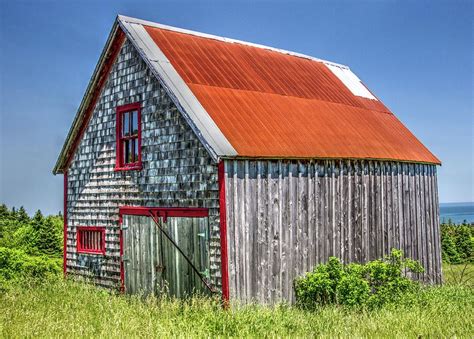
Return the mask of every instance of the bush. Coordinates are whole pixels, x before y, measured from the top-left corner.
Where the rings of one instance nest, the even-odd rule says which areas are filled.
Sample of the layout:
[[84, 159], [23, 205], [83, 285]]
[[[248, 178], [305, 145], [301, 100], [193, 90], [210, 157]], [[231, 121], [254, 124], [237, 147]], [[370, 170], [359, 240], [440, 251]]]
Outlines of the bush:
[[63, 243], [63, 221], [61, 215], [44, 217], [39, 209], [31, 220], [22, 206], [17, 212], [13, 207], [11, 213], [5, 205], [0, 205], [0, 246], [4, 247], [20, 249], [30, 255], [42, 255], [44, 254], [55, 257], [61, 257]]
[[474, 263], [474, 225], [465, 224], [457, 225], [450, 222], [446, 224], [441, 224], [441, 231], [442, 258], [445, 263], [453, 264]]
[[295, 280], [295, 290], [298, 305], [304, 308], [313, 308], [319, 305], [336, 304], [354, 307], [359, 306], [378, 307], [391, 301], [395, 301], [404, 294], [414, 291], [420, 285], [406, 277], [406, 272], [420, 273], [424, 270], [418, 262], [403, 257], [402, 251], [393, 249], [390, 255], [382, 259], [372, 261], [365, 264], [354, 264], [344, 265], [335, 257], [329, 258], [328, 264], [321, 264], [316, 266], [313, 271]]
[[15, 249], [0, 247], [0, 289], [5, 289], [9, 284], [29, 280], [41, 280], [59, 276], [61, 269], [61, 259], [51, 258], [44, 255], [40, 256], [31, 256], [19, 249]]

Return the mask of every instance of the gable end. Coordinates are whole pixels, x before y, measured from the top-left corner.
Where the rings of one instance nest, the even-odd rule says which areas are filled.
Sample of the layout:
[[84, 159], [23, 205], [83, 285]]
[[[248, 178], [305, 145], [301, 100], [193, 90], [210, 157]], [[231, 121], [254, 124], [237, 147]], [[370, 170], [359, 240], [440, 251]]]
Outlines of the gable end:
[[[233, 153], [237, 153], [219, 130], [217, 134], [221, 134], [218, 143], [211, 145], [201, 131], [204, 126], [197, 127], [195, 122], [204, 120], [189, 116], [189, 108], [187, 112], [183, 106], [183, 100], [177, 97], [173, 91], [171, 84], [171, 80], [165, 81], [157, 70], [152, 61], [148, 59], [143, 51], [143, 47], [129, 31], [124, 30], [124, 26], [119, 25], [119, 20], [117, 19], [110, 33], [106, 44], [97, 64], [86, 91], [67, 136], [54, 168], [53, 169], [53, 174], [64, 173], [68, 168], [87, 127], [98, 100], [110, 73], [112, 67], [125, 41], [128, 40], [134, 47], [170, 98], [207, 151], [213, 160], [217, 163], [218, 159], [218, 154]], [[215, 145], [223, 145], [227, 145], [225, 152], [216, 152]], [[218, 129], [214, 122], [209, 118], [206, 124], [211, 125], [214, 130]]]

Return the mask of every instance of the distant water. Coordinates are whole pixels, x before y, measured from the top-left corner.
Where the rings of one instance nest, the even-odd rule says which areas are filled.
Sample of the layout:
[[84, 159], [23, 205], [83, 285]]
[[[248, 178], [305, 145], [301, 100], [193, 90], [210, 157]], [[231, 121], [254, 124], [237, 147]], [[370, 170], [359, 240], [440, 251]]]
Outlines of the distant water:
[[455, 223], [461, 223], [465, 221], [469, 223], [474, 223], [474, 202], [468, 202], [464, 203], [440, 203], [440, 222], [446, 222], [450, 219]]

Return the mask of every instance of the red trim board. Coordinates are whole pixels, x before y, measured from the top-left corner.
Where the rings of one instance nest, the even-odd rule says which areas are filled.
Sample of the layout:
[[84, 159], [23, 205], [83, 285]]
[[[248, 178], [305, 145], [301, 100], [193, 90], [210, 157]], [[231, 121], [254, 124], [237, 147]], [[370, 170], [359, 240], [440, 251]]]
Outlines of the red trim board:
[[130, 206], [123, 206], [119, 208], [119, 216], [128, 215], [133, 215], [150, 216], [150, 213], [155, 216], [164, 218], [169, 217], [206, 217], [210, 214], [207, 208], [198, 208], [192, 207], [188, 208], [184, 207], [152, 207]]
[[229, 300], [229, 288], [228, 265], [227, 240], [226, 206], [225, 179], [225, 172], [224, 161], [220, 160], [218, 164], [218, 176], [219, 198], [220, 224], [220, 232], [221, 252], [222, 290], [222, 294], [224, 302], [224, 306], [227, 307]]
[[65, 278], [67, 274], [67, 252], [68, 220], [67, 200], [68, 188], [68, 173], [66, 170], [63, 174], [63, 219], [64, 217], [63, 226], [63, 272]]

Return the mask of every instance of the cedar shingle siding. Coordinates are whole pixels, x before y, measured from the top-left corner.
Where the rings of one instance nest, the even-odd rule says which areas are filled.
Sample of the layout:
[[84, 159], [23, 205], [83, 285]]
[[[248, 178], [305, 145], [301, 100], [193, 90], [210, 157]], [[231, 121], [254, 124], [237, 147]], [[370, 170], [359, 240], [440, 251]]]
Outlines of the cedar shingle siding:
[[[217, 179], [217, 167], [155, 77], [151, 73], [135, 49], [127, 40], [124, 44], [109, 76], [84, 135], [74, 156], [68, 171], [68, 189], [67, 198], [68, 216], [67, 269], [68, 273], [90, 276], [98, 285], [118, 287], [120, 283], [120, 247], [118, 217], [118, 206], [130, 205], [165, 207], [206, 207], [210, 209], [211, 247], [211, 279], [216, 286], [220, 285], [219, 238], [219, 201]], [[142, 102], [142, 171], [115, 172], [116, 107], [135, 102]], [[76, 226], [106, 226], [106, 256], [76, 253]]]

